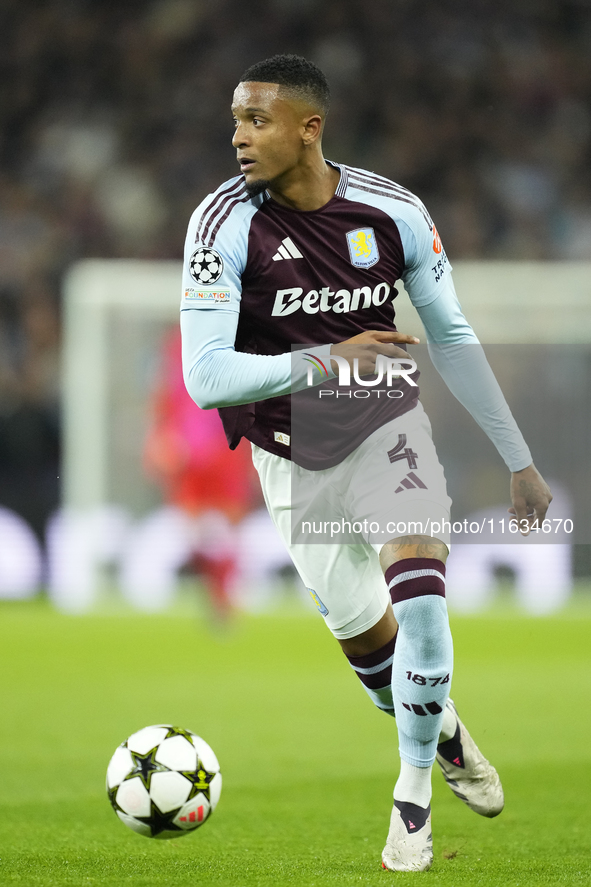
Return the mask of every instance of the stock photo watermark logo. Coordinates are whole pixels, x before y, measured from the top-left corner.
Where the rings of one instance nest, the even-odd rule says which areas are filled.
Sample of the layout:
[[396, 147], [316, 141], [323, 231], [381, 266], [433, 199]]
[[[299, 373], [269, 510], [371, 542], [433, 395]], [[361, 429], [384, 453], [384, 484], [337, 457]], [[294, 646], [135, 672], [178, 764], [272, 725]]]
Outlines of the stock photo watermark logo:
[[[379, 354], [375, 363], [375, 379], [360, 375], [359, 358], [353, 358], [352, 380], [350, 361], [343, 356], [330, 354], [330, 359], [338, 365], [338, 389], [319, 389], [317, 397], [344, 397], [360, 399], [384, 395], [389, 398], [396, 399], [404, 397], [404, 392], [393, 384], [403, 381], [412, 387], [419, 387], [412, 377], [417, 370], [417, 364], [413, 359], [398, 357], [392, 358]], [[304, 353], [304, 358], [310, 365], [307, 371], [307, 386], [312, 387], [317, 385], [314, 379], [314, 370], [320, 372], [321, 378], [328, 379], [329, 375], [325, 363], [313, 354]], [[352, 384], [361, 387], [352, 390]], [[386, 387], [378, 388], [381, 384]]]

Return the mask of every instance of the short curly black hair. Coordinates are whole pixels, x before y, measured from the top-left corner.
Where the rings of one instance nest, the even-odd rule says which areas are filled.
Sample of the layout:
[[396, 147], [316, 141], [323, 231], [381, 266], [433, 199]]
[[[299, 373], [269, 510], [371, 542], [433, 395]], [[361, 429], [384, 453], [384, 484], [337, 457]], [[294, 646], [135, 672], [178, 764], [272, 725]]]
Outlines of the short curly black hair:
[[253, 81], [258, 82], [277, 83], [294, 94], [306, 99], [318, 107], [326, 116], [330, 103], [330, 89], [325, 75], [315, 64], [300, 56], [292, 54], [279, 54], [254, 64], [247, 69], [241, 77], [239, 82]]

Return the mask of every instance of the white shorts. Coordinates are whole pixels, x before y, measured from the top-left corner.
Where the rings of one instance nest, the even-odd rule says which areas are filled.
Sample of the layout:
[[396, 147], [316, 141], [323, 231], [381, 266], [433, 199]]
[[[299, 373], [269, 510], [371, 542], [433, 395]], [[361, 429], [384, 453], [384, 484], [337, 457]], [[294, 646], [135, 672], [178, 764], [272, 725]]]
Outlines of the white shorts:
[[310, 471], [253, 445], [253, 462], [259, 474], [267, 508], [285, 543], [295, 566], [332, 633], [338, 638], [354, 637], [376, 624], [385, 612], [389, 598], [378, 556], [383, 545], [391, 539], [406, 535], [430, 535], [449, 546], [450, 499], [447, 494], [445, 478], [431, 438], [431, 426], [422, 406], [418, 406], [378, 429], [337, 466], [319, 471]]

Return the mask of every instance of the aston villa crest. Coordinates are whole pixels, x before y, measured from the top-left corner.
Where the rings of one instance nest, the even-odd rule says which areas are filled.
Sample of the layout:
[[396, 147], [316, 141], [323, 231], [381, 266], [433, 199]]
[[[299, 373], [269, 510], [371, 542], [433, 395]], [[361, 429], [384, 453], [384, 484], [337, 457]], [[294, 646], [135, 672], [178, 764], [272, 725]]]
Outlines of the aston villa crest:
[[368, 268], [379, 262], [379, 253], [375, 233], [373, 228], [361, 228], [348, 232], [346, 235], [350, 256], [351, 262], [355, 267]]

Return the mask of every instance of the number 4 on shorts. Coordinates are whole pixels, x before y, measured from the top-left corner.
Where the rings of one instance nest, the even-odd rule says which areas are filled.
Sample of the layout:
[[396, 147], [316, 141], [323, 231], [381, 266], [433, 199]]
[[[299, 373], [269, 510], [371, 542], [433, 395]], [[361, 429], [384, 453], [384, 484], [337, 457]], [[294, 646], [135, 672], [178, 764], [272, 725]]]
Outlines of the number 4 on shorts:
[[418, 454], [413, 451], [411, 447], [406, 447], [407, 441], [406, 434], [399, 434], [397, 445], [387, 453], [389, 458], [390, 463], [402, 460], [407, 459], [409, 468], [413, 469], [417, 467], [417, 462]]

